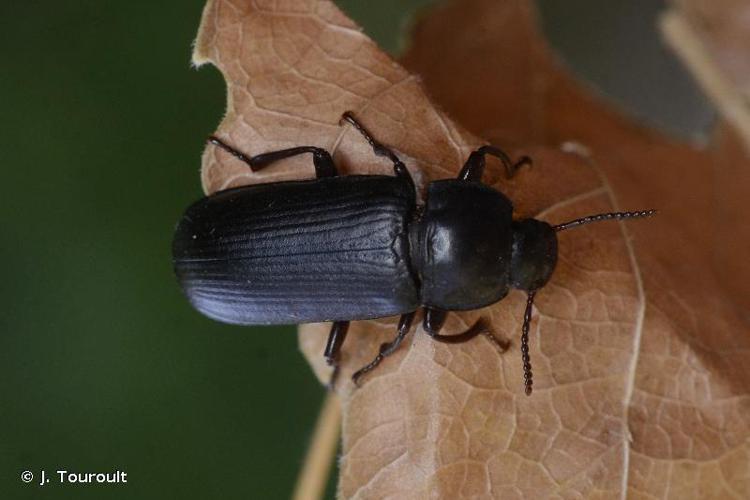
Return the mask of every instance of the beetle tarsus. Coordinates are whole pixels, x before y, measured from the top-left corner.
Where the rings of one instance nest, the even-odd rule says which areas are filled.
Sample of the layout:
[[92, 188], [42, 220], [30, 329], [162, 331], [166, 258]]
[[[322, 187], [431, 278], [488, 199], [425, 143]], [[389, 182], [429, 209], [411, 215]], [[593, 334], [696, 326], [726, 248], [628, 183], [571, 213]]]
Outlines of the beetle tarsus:
[[234, 148], [223, 141], [217, 137], [212, 135], [208, 137], [208, 142], [213, 145], [218, 147], [223, 150], [227, 152], [236, 158], [242, 161], [248, 165], [253, 172], [256, 171], [256, 167], [253, 164], [251, 158], [240, 151]]
[[[436, 317], [436, 313], [430, 314], [430, 311], [436, 311], [428, 309], [425, 319], [425, 324], [424, 328], [427, 334], [434, 340], [444, 343], [455, 344], [467, 342], [480, 334], [484, 335], [503, 353], [509, 346], [509, 342], [501, 340], [494, 336], [488, 324], [483, 318], [479, 318], [472, 326], [462, 333], [450, 335], [443, 335], [438, 333], [444, 321], [444, 318]], [[439, 325], [439, 329], [435, 327]]]
[[410, 330], [416, 312], [412, 312], [401, 315], [397, 330], [397, 334], [392, 342], [380, 344], [379, 352], [373, 361], [353, 374], [352, 379], [356, 386], [360, 386], [361, 377], [372, 370], [379, 365], [382, 360], [396, 351]]
[[347, 334], [350, 322], [348, 321], [337, 321], [332, 324], [324, 352], [324, 356], [328, 365], [333, 367], [333, 371], [330, 379], [328, 385], [329, 390], [334, 390], [336, 381], [339, 374], [339, 366], [341, 355], [341, 349]]
[[517, 159], [511, 167], [510, 173], [506, 170], [506, 176], [511, 179], [517, 172], [521, 167], [525, 166], [532, 167], [533, 165], [533, 160], [528, 156], [524, 155]]
[[346, 122], [352, 125], [365, 139], [372, 148], [375, 155], [387, 158], [393, 162], [395, 172], [397, 176], [405, 178], [414, 187], [413, 179], [405, 165], [393, 151], [376, 140], [372, 136], [362, 124], [356, 119], [351, 111], [347, 111], [342, 114], [341, 122]]
[[337, 169], [329, 152], [324, 149], [313, 146], [302, 146], [263, 153], [250, 157], [215, 136], [210, 136], [208, 142], [227, 152], [236, 158], [247, 164], [253, 172], [259, 171], [277, 161], [287, 158], [303, 154], [310, 153], [313, 155], [313, 162], [317, 178], [334, 177], [338, 175]]
[[480, 182], [483, 175], [486, 161], [485, 156], [489, 154], [500, 159], [505, 169], [507, 179], [512, 178], [522, 166], [527, 165], [531, 166], [533, 163], [530, 157], [524, 156], [513, 162], [507, 154], [502, 150], [494, 146], [489, 145], [485, 145], [472, 152], [458, 175], [458, 179], [469, 181]]
[[511, 344], [510, 340], [503, 338], [499, 338], [494, 334], [489, 326], [482, 317], [471, 327], [474, 328], [480, 328], [480, 333], [486, 337], [497, 348], [500, 353], [504, 353], [510, 348]]
[[345, 111], [342, 115], [341, 121], [349, 122], [365, 139], [372, 148], [375, 155], [389, 158], [394, 164], [403, 163], [394, 152], [373, 138], [372, 136], [362, 124], [356, 119], [351, 111]]
[[333, 368], [329, 381], [326, 385], [326, 389], [330, 392], [335, 392], [336, 383], [338, 379], [340, 371], [340, 367], [337, 363]]

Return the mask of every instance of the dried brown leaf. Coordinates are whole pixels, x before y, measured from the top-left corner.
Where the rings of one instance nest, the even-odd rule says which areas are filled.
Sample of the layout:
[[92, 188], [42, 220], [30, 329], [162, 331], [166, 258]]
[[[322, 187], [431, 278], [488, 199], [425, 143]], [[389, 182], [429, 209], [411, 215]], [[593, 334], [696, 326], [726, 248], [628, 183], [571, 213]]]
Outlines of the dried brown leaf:
[[[339, 491], [345, 498], [580, 497], [750, 497], [749, 344], [747, 323], [730, 304], [712, 269], [710, 201], [699, 170], [711, 157], [631, 125], [582, 92], [549, 58], [526, 3], [517, 1], [468, 0], [450, 3], [422, 23], [406, 63], [422, 75], [429, 90], [463, 125], [509, 149], [512, 155], [530, 154], [536, 165], [507, 182], [494, 164], [487, 180], [514, 200], [517, 216], [534, 215], [556, 222], [605, 209], [659, 206], [663, 214], [656, 220], [625, 225], [600, 224], [561, 234], [559, 266], [550, 284], [538, 295], [531, 339], [535, 378], [534, 396], [523, 395], [518, 339], [524, 299], [518, 292], [488, 309], [452, 316], [445, 331], [458, 332], [481, 315], [489, 319], [496, 333], [514, 341], [509, 353], [499, 354], [485, 338], [461, 345], [436, 344], [417, 327], [403, 348], [374, 371], [361, 389], [353, 390], [346, 377], [373, 357], [380, 344], [395, 335], [394, 318], [353, 324], [343, 353], [344, 446]], [[471, 149], [482, 142], [430, 103], [420, 81], [391, 60], [328, 0], [212, 0], [206, 5], [194, 56], [197, 63], [211, 61], [224, 73], [228, 88], [228, 108], [217, 133], [250, 154], [303, 144], [327, 147], [344, 173], [391, 173], [391, 165], [377, 158], [356, 132], [337, 123], [343, 110], [353, 110], [380, 140], [398, 151], [422, 188], [431, 180], [455, 175]], [[207, 193], [241, 184], [313, 177], [310, 159], [292, 159], [256, 175], [225, 153], [208, 147], [203, 158], [203, 183]], [[327, 325], [302, 326], [299, 343], [321, 379], [329, 377], [321, 358]]]
[[750, 309], [750, 292], [747, 278], [750, 274], [750, 261], [746, 258], [750, 236], [750, 224], [746, 224], [747, 212], [747, 195], [750, 191], [750, 57], [750, 3], [740, 0], [674, 0], [674, 7], [662, 16], [661, 26], [666, 40], [696, 78], [725, 120], [724, 124], [718, 127], [714, 145], [712, 176], [715, 208], [716, 242], [740, 242], [741, 244], [717, 244], [714, 253], [714, 266], [725, 286], [739, 301], [745, 309]]

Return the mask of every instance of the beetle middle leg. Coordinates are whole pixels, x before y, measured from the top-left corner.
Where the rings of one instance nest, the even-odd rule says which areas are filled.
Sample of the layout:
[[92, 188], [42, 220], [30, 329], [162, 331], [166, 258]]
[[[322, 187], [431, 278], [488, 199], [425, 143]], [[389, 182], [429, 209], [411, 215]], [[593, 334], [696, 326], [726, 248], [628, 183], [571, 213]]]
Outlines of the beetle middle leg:
[[485, 158], [488, 154], [496, 157], [500, 159], [506, 171], [506, 177], [511, 178], [515, 175], [518, 169], [524, 165], [531, 165], [532, 161], [530, 157], [524, 156], [513, 162], [507, 154], [499, 148], [489, 145], [485, 145], [472, 152], [458, 175], [458, 179], [477, 182], [481, 181], [486, 161]]
[[411, 313], [403, 314], [400, 318], [396, 336], [392, 342], [381, 344], [378, 354], [373, 361], [353, 374], [352, 379], [356, 385], [359, 385], [359, 381], [363, 375], [371, 371], [380, 364], [383, 359], [396, 351], [410, 330], [416, 312]]
[[341, 348], [348, 332], [350, 321], [337, 321], [332, 324], [324, 352], [324, 356], [328, 365], [333, 367], [333, 371], [328, 385], [329, 389], [333, 390], [337, 377], [338, 379]]
[[279, 160], [303, 154], [310, 153], [313, 155], [313, 162], [317, 178], [332, 177], [339, 175], [337, 169], [329, 152], [324, 149], [313, 146], [303, 146], [263, 153], [250, 157], [229, 145], [220, 139], [214, 136], [210, 136], [208, 142], [222, 149], [238, 159], [249, 165], [250, 169], [254, 172], [261, 170], [266, 167]]
[[369, 132], [357, 120], [349, 110], [342, 115], [342, 120], [351, 124], [362, 135], [372, 148], [375, 155], [387, 158], [393, 162], [395, 172], [397, 176], [402, 177], [408, 181], [413, 188], [415, 186], [411, 175], [405, 165], [392, 150], [388, 148], [373, 138]]
[[510, 346], [510, 341], [497, 338], [492, 332], [485, 319], [480, 318], [469, 328], [465, 331], [459, 334], [449, 335], [444, 335], [439, 333], [443, 326], [447, 315], [446, 311], [440, 309], [430, 308], [426, 308], [423, 324], [424, 331], [434, 340], [445, 343], [456, 344], [466, 342], [481, 334], [485, 336], [502, 352], [506, 351]]

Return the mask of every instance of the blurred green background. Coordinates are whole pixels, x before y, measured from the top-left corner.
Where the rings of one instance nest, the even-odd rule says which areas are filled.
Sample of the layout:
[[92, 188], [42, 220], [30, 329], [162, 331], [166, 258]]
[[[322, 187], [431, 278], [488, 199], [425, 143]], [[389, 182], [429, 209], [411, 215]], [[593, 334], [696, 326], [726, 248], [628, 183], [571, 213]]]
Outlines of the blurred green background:
[[[216, 69], [193, 70], [188, 63], [204, 0], [154, 2], [46, 1], [4, 2], [0, 10], [1, 59], [0, 84], [3, 192], [0, 196], [0, 298], [3, 304], [0, 316], [0, 499], [31, 498], [223, 498], [287, 498], [292, 490], [324, 392], [297, 349], [295, 327], [240, 328], [212, 322], [192, 310], [182, 296], [171, 271], [170, 246], [173, 227], [185, 206], [200, 196], [199, 161], [206, 136], [214, 130], [225, 109], [225, 85]], [[20, 472], [30, 469], [38, 478], [40, 470], [127, 471], [128, 485], [48, 486], [21, 483]], [[395, 48], [406, 1], [376, 8], [363, 2], [347, 2], [359, 8], [359, 19], [372, 12], [379, 37]]]
[[[290, 494], [324, 393], [298, 351], [295, 328], [241, 328], [212, 322], [193, 311], [181, 295], [172, 274], [169, 249], [173, 227], [185, 205], [201, 196], [198, 170], [205, 137], [214, 130], [224, 110], [225, 87], [216, 69], [191, 70], [188, 60], [204, 0], [164, 0], [157, 2], [32, 1], [3, 3], [0, 9], [0, 85], [3, 192], [0, 196], [0, 301], [0, 499], [43, 498], [223, 498], [286, 498]], [[377, 41], [394, 52], [400, 45], [400, 31], [414, 11], [431, 0], [339, 1]], [[40, 470], [127, 471], [127, 485], [72, 486], [24, 484], [18, 475], [26, 469], [38, 476]], [[569, 3], [543, 2], [547, 30], [565, 42], [565, 26], [575, 26], [575, 18], [559, 23]], [[696, 112], [693, 129], [699, 130], [708, 113], [694, 89], [686, 87], [689, 104], [678, 107]], [[589, 56], [609, 62], [611, 55], [600, 51]], [[573, 65], [586, 70], [589, 58]], [[638, 26], [652, 25], [653, 19], [641, 19]], [[591, 63], [594, 80], [601, 64]], [[604, 80], [620, 81], [604, 71]]]

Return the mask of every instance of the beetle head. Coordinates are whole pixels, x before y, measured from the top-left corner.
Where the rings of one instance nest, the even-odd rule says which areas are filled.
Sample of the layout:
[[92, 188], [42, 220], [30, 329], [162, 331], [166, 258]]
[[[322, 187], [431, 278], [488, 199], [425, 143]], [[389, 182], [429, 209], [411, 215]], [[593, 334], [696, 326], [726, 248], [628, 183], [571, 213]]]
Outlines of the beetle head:
[[654, 214], [656, 210], [646, 210], [633, 212], [615, 212], [592, 215], [553, 226], [535, 219], [524, 219], [513, 222], [513, 235], [511, 259], [510, 286], [528, 292], [527, 300], [522, 329], [521, 346], [524, 373], [525, 393], [531, 395], [533, 382], [529, 351], [529, 335], [533, 303], [536, 291], [548, 282], [554, 270], [557, 260], [557, 232], [598, 221], [648, 217]]

